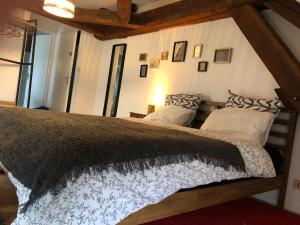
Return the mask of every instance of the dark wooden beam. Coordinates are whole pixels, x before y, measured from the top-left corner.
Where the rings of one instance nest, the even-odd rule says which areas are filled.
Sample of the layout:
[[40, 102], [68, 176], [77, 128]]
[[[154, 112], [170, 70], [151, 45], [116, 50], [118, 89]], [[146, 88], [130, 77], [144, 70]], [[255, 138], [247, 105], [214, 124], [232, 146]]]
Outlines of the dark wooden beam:
[[154, 32], [157, 31], [164, 29], [180, 26], [188, 25], [206, 22], [222, 19], [230, 17], [230, 14], [227, 12], [222, 12], [222, 13], [210, 15], [211, 14], [204, 14], [200, 15], [197, 17], [189, 18], [191, 19], [183, 21], [179, 21], [172, 23], [173, 22], [168, 23], [155, 25], [151, 26], [145, 26], [144, 28], [138, 29], [133, 30], [125, 32], [114, 32], [109, 34], [103, 35], [105, 36], [100, 39], [103, 40], [108, 40], [120, 38], [125, 38], [131, 36], [137, 35]]
[[200, 0], [202, 1], [196, 0], [183, 0], [158, 8], [151, 10], [145, 12], [137, 15], [133, 18], [132, 22], [138, 23], [142, 21], [143, 24], [148, 25], [155, 25], [169, 23], [175, 23], [179, 21], [188, 20], [193, 17], [199, 17], [199, 14], [218, 14], [229, 11], [232, 8], [244, 4], [248, 3], [259, 4], [263, 2], [259, 0]]
[[[266, 0], [183, 0], [155, 9], [139, 14], [131, 14], [132, 0], [117, 0], [118, 12], [114, 12], [102, 9], [100, 10], [95, 10], [76, 8], [74, 19], [66, 19], [55, 17], [43, 11], [42, 6], [44, 1], [40, 0], [28, 0], [24, 1], [16, 0], [12, 0], [20, 3], [20, 7], [60, 22], [94, 34], [99, 39], [104, 40], [120, 38], [152, 32], [172, 27], [198, 23], [221, 19], [230, 17], [230, 12], [232, 8], [248, 3], [259, 5]], [[103, 33], [99, 33], [100, 28], [95, 30], [95, 25], [101, 25], [111, 26], [110, 28], [103, 31]]]
[[117, 9], [118, 9], [117, 13], [119, 18], [120, 18], [120, 22], [123, 24], [128, 24], [131, 18], [132, 8], [132, 0], [117, 0]]
[[300, 28], [300, 3], [299, 3], [294, 0], [287, 0], [281, 1], [283, 0], [278, 0], [276, 1], [268, 1], [264, 3], [264, 5], [284, 18], [299, 28]]
[[39, 0], [28, 0], [24, 1], [16, 0], [12, 0], [15, 1], [17, 6], [24, 9], [46, 17], [56, 20], [55, 18], [59, 18], [59, 22], [64, 23], [68, 25], [72, 24], [73, 27], [76, 23], [86, 23], [87, 28], [91, 24], [95, 24], [111, 26], [131, 28], [134, 29], [143, 27], [142, 25], [138, 25], [126, 23], [122, 23], [118, 13], [109, 10], [103, 9], [95, 10], [79, 8], [76, 8], [74, 18], [70, 19], [66, 19], [57, 17], [50, 14], [46, 12], [42, 9], [43, 5], [43, 1]]
[[292, 104], [291, 103], [290, 99], [288, 98], [282, 90], [281, 88], [277, 88], [276, 90], [275, 88], [275, 91], [277, 95], [282, 102], [284, 104], [285, 108], [289, 109], [293, 109], [294, 108]]
[[124, 33], [111, 33], [110, 35], [106, 35], [104, 40], [107, 40], [117, 38], [124, 38], [130, 36], [153, 32], [164, 29], [179, 26], [211, 21], [231, 17], [230, 11], [234, 8], [248, 3], [259, 5], [263, 3], [263, 0], [195, 0], [183, 0], [171, 4], [142, 13], [133, 15], [131, 19], [131, 23], [144, 25], [144, 28], [139, 29], [131, 31]]
[[93, 10], [89, 9], [77, 8], [75, 10], [75, 17], [72, 19], [67, 19], [76, 22], [80, 22], [92, 24], [106, 25], [120, 27], [124, 27], [129, 28], [136, 29], [144, 27], [143, 25], [133, 24], [129, 23], [130, 16], [128, 19], [120, 17], [120, 14], [106, 9]]
[[300, 113], [300, 63], [268, 23], [252, 5], [248, 4], [232, 10], [232, 16], [235, 21], [261, 59], [272, 74], [284, 93], [288, 98], [295, 109]]

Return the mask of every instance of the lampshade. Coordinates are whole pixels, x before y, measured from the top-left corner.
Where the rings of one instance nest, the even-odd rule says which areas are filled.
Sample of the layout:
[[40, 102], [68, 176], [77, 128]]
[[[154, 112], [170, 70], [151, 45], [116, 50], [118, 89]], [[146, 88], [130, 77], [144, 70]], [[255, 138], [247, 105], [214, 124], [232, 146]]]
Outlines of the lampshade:
[[74, 0], [44, 0], [44, 2], [43, 9], [47, 12], [56, 16], [60, 17], [69, 18], [73, 18], [74, 16], [75, 9]]

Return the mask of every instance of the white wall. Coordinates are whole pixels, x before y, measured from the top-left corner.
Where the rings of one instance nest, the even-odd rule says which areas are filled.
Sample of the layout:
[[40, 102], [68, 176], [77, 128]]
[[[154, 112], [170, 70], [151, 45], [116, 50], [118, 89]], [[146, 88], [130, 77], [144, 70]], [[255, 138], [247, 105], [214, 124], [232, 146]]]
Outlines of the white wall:
[[[130, 111], [142, 113], [146, 113], [148, 103], [152, 103], [152, 99], [159, 88], [163, 87], [164, 94], [177, 93], [192, 93], [199, 92], [205, 94], [208, 99], [216, 101], [226, 101], [228, 88], [239, 94], [252, 97], [274, 98], [276, 95], [273, 89], [278, 87], [277, 83], [232, 19], [230, 18], [222, 20], [189, 26], [174, 28], [153, 33], [132, 37], [125, 39], [100, 42], [95, 39], [90, 40], [93, 46], [98, 46], [102, 53], [92, 53], [93, 63], [96, 57], [100, 65], [90, 70], [94, 75], [87, 74], [87, 76], [97, 77], [96, 88], [91, 90], [89, 86], [79, 88], [85, 90], [85, 94], [77, 94], [75, 98], [84, 97], [80, 101], [72, 100], [78, 103], [88, 99], [86, 96], [96, 94], [93, 111], [87, 113], [101, 116], [103, 108], [112, 47], [113, 44], [128, 43], [119, 105], [118, 116], [129, 116]], [[266, 12], [265, 15], [294, 53], [300, 60], [300, 30], [272, 12]], [[300, 213], [300, 192], [292, 189], [292, 180], [300, 177], [300, 169], [296, 162], [300, 157], [300, 123], [298, 120], [290, 178], [286, 203], [286, 209]], [[161, 51], [169, 51], [169, 61], [161, 61], [160, 70], [149, 70], [147, 79], [139, 78], [140, 66], [143, 62], [139, 62], [139, 53], [148, 53], [148, 65], [150, 58], [159, 58]], [[173, 43], [182, 40], [188, 40], [187, 60], [183, 63], [171, 63]], [[232, 47], [233, 51], [232, 64], [213, 64], [214, 49]], [[204, 44], [203, 54], [201, 60], [192, 58], [194, 44]], [[197, 73], [197, 65], [200, 60], [209, 62], [208, 73]], [[260, 196], [260, 197], [270, 202], [276, 202], [276, 197], [273, 192]], [[84, 110], [80, 105], [76, 105], [73, 112], [80, 112]], [[88, 65], [88, 60], [82, 59]], [[80, 76], [84, 76], [82, 70]], [[84, 85], [78, 82], [77, 85]]]
[[[147, 108], [147, 104], [150, 103], [157, 87], [163, 84], [165, 94], [172, 93], [189, 92], [187, 93], [200, 92], [206, 95], [209, 100], [222, 101], [226, 100], [227, 92], [228, 89], [246, 96], [272, 98], [275, 96], [274, 88], [278, 86], [272, 76], [255, 52], [232, 19], [225, 19], [223, 20], [189, 26], [175, 28], [144, 35], [131, 37], [127, 39], [103, 42], [102, 53], [102, 59], [100, 63], [101, 70], [98, 75], [98, 89], [96, 101], [96, 111], [100, 112], [104, 101], [104, 95], [109, 67], [111, 49], [113, 44], [120, 43], [128, 43], [118, 113], [119, 116], [128, 116], [130, 111], [145, 113]], [[139, 53], [148, 52], [148, 59], [160, 57], [161, 51], [169, 51], [170, 56], [168, 61], [161, 61], [160, 70], [149, 70], [147, 79], [143, 79], [139, 78], [140, 65], [144, 63], [138, 61]], [[181, 40], [188, 40], [188, 45], [186, 61], [183, 63], [171, 63], [173, 43]], [[233, 58], [231, 64], [213, 64], [214, 49], [222, 48], [233, 47]], [[197, 65], [200, 60], [192, 58], [194, 45], [201, 43], [204, 45], [201, 61], [209, 61], [208, 73], [201, 73], [197, 72]]]

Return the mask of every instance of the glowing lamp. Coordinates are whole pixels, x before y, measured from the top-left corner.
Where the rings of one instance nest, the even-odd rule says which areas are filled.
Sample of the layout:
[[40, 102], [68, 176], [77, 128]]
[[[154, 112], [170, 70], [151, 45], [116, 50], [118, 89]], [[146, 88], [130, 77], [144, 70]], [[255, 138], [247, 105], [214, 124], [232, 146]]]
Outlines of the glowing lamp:
[[164, 100], [164, 90], [163, 85], [158, 86], [156, 89], [155, 89], [153, 98], [152, 99], [152, 104], [155, 105], [159, 105], [163, 104]]
[[44, 10], [49, 13], [59, 17], [68, 18], [74, 18], [75, 9], [74, 0], [46, 0], [44, 1], [43, 10]]

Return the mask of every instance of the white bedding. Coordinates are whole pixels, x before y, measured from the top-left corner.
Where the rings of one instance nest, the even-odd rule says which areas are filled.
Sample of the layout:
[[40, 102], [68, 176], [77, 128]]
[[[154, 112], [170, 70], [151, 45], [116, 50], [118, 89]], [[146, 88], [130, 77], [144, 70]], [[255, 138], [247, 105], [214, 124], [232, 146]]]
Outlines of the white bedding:
[[[187, 163], [173, 164], [161, 167], [154, 168], [141, 172], [137, 171], [126, 175], [121, 174], [111, 170], [106, 171], [102, 174], [84, 174], [77, 180], [73, 183], [69, 182], [66, 188], [59, 195], [54, 196], [49, 193], [39, 200], [24, 214], [18, 213], [17, 218], [12, 225], [61, 225], [66, 224], [71, 225], [115, 225], [130, 214], [150, 204], [158, 203], [165, 198], [181, 189], [188, 188], [220, 181], [254, 176], [259, 177], [272, 177], [276, 175], [271, 159], [265, 150], [260, 146], [258, 142], [254, 142], [238, 135], [234, 135], [220, 132], [207, 132], [196, 129], [186, 128], [160, 123], [162, 122], [145, 121], [137, 119], [130, 119], [139, 122], [176, 129], [192, 133], [198, 135], [226, 141], [236, 145], [239, 149], [246, 165], [246, 173], [236, 171], [232, 168], [228, 170], [219, 167], [209, 166], [205, 162], [195, 161]], [[9, 172], [8, 174], [12, 182], [16, 187], [20, 205], [27, 201], [30, 191], [15, 179]]]

